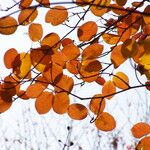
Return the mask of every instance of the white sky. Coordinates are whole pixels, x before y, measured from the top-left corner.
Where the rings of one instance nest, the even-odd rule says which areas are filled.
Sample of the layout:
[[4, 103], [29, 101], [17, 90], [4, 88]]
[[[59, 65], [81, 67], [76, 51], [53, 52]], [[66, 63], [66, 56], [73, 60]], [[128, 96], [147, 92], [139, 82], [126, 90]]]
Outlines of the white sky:
[[[90, 117], [81, 122], [75, 121], [71, 121], [67, 115], [60, 116], [56, 114], [51, 110], [48, 114], [40, 116], [36, 112], [34, 105], [35, 100], [25, 101], [18, 99], [8, 111], [0, 115], [0, 138], [1, 140], [0, 145], [2, 150], [9, 149], [8, 146], [12, 150], [29, 150], [32, 146], [34, 150], [38, 150], [38, 146], [42, 150], [46, 150], [46, 144], [50, 145], [50, 150], [58, 150], [62, 149], [62, 144], [56, 141], [60, 138], [64, 143], [66, 140], [67, 131], [66, 127], [72, 124], [73, 130], [70, 135], [72, 140], [75, 141], [76, 145], [69, 149], [72, 150], [77, 150], [77, 145], [82, 145], [83, 150], [94, 150], [93, 148], [97, 144], [98, 146], [98, 140], [101, 139], [97, 137], [98, 132], [94, 126], [89, 123]], [[111, 135], [118, 137], [119, 136], [124, 136], [128, 143], [131, 144], [133, 143], [130, 131], [131, 125], [139, 121], [146, 121], [145, 117], [148, 112], [150, 116], [150, 112], [149, 108], [150, 104], [147, 99], [149, 95], [148, 91], [145, 91], [143, 88], [135, 90], [129, 91], [115, 96], [111, 101], [107, 101], [107, 106], [105, 110], [113, 114], [117, 121], [117, 127], [114, 131], [109, 133], [99, 132], [102, 136], [103, 143], [99, 144], [104, 146], [104, 150], [109, 150], [107, 143], [111, 141]], [[14, 35], [6, 36], [0, 35], [0, 52], [1, 50], [0, 61], [1, 67], [0, 71], [1, 77], [8, 75], [10, 71], [5, 68], [3, 64], [3, 56], [6, 50], [13, 47], [17, 49], [20, 53], [21, 52], [29, 50], [31, 46], [35, 46], [38, 44], [33, 44], [30, 40], [28, 36], [28, 27], [19, 27]], [[93, 94], [97, 94], [101, 90], [99, 86], [94, 84], [88, 84], [82, 88], [77, 88], [75, 92], [83, 97], [90, 96]], [[44, 34], [51, 32], [56, 32], [62, 37], [68, 29], [62, 26], [53, 28], [48, 24], [42, 24], [44, 28]], [[133, 69], [129, 66], [129, 62], [127, 62], [118, 69], [124, 72], [130, 76], [130, 84], [136, 84]], [[7, 5], [11, 6], [11, 0], [0, 0], [0, 4], [4, 9]], [[39, 9], [39, 15], [44, 16], [46, 9]], [[40, 17], [34, 22], [42, 22], [44, 21], [42, 17]], [[85, 19], [95, 20], [92, 15], [89, 16]], [[76, 39], [76, 35], [74, 31], [70, 36]], [[21, 139], [22, 145], [17, 141], [14, 142], [14, 139]], [[4, 137], [8, 138], [10, 143], [4, 141]], [[5, 12], [0, 12], [0, 17], [5, 15]], [[119, 130], [122, 134], [116, 134]], [[143, 82], [146, 78], [142, 78]], [[52, 3], [56, 0], [51, 0]], [[106, 45], [105, 49], [109, 48]], [[119, 150], [122, 150], [121, 146]], [[27, 145], [26, 147], [25, 142]], [[27, 140], [24, 139], [27, 138]]]

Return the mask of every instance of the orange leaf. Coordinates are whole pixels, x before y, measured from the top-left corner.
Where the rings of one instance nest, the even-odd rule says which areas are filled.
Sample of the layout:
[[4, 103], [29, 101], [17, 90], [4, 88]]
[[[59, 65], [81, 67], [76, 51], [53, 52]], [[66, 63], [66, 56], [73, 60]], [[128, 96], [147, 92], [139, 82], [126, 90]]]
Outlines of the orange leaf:
[[85, 71], [90, 72], [99, 72], [100, 70], [101, 69], [102, 69], [101, 63], [97, 60], [95, 59], [89, 59], [91, 60], [86, 60], [82, 61], [82, 67], [83, 67]]
[[19, 3], [19, 8], [22, 9], [28, 8], [31, 4], [33, 0], [21, 0], [20, 5]]
[[103, 45], [96, 43], [93, 44], [88, 46], [83, 50], [82, 54], [82, 58], [83, 60], [88, 59], [92, 59], [96, 58], [101, 55], [101, 54], [103, 50]]
[[120, 41], [124, 42], [125, 41], [130, 38], [131, 34], [131, 26], [129, 29], [129, 25], [125, 24], [127, 23], [122, 22], [118, 22], [117, 25], [117, 32], [120, 37]]
[[143, 26], [143, 32], [148, 35], [150, 35], [150, 24], [147, 24]]
[[47, 12], [47, 13], [45, 17], [45, 22], [50, 23], [54, 26], [56, 26], [63, 23], [66, 19], [67, 19], [68, 15], [67, 9], [63, 6], [56, 6], [52, 8]]
[[69, 38], [66, 38], [62, 40], [61, 43], [63, 47], [69, 44], [73, 43], [73, 40]]
[[32, 41], [39, 41], [42, 37], [43, 33], [43, 29], [41, 24], [36, 23], [32, 23], [29, 27], [28, 32], [29, 32], [29, 36]]
[[4, 55], [4, 63], [6, 67], [6, 68], [11, 69], [9, 68], [13, 68], [13, 64], [15, 59], [18, 54], [17, 50], [13, 48], [12, 48], [8, 50], [7, 50]]
[[145, 135], [149, 134], [150, 132], [150, 125], [146, 123], [142, 122], [140, 122], [136, 124], [131, 128], [131, 131], [134, 137], [136, 138], [140, 138], [144, 136]]
[[51, 58], [52, 54], [54, 54], [53, 50], [48, 47], [39, 47], [41, 48], [32, 49], [30, 53], [30, 56], [32, 64], [39, 72], [41, 72], [45, 71], [47, 67], [48, 67], [51, 62]]
[[97, 95], [94, 95], [90, 102], [89, 107], [90, 110], [96, 115], [98, 115], [102, 113], [105, 107], [106, 103], [105, 104], [105, 99], [99, 98], [96, 97], [100, 97], [103, 95], [99, 94], [95, 94]]
[[17, 22], [13, 17], [9, 16], [5, 17], [0, 18], [0, 34], [8, 35], [12, 34], [16, 31], [18, 26]]
[[118, 67], [127, 60], [127, 57], [124, 57], [121, 52], [122, 46], [123, 45], [117, 45], [119, 46], [115, 46], [115, 49], [114, 47], [111, 53], [111, 60], [114, 66], [114, 68], [117, 68]]
[[64, 69], [65, 67], [65, 65], [68, 60], [67, 56], [62, 52], [58, 52], [60, 51], [56, 52], [56, 53], [52, 55], [52, 62], [53, 62], [63, 67]]
[[54, 97], [53, 93], [51, 93], [46, 91], [44, 92], [37, 98], [36, 99], [35, 103], [35, 107], [38, 113], [40, 114], [44, 114], [48, 112], [49, 112], [52, 107], [52, 105]]
[[52, 33], [54, 32], [48, 34], [42, 39], [41, 44], [41, 46], [49, 46], [49, 47], [53, 49], [51, 50], [57, 51], [58, 51], [58, 50], [60, 47], [60, 38], [58, 34], [56, 33]]
[[143, 6], [145, 4], [142, 2], [134, 1], [136, 2], [132, 2], [132, 6], [134, 7], [138, 7], [138, 8]]
[[38, 14], [38, 13], [37, 9], [33, 8], [26, 8], [28, 9], [23, 9], [18, 16], [18, 21], [20, 25], [27, 25], [34, 21]]
[[91, 40], [96, 34], [98, 29], [98, 27], [96, 23], [92, 21], [89, 21], [83, 24], [78, 28], [77, 35], [80, 41], [84, 41], [83, 42]]
[[13, 66], [13, 71], [15, 75], [19, 78], [28, 78], [28, 74], [29, 76], [30, 74], [31, 63], [30, 54], [23, 52], [19, 54], [15, 57], [15, 58]]
[[74, 74], [78, 74], [79, 73], [80, 63], [78, 60], [71, 60], [66, 63], [66, 68], [70, 73]]
[[104, 78], [100, 76], [95, 80], [96, 82], [97, 83], [101, 85], [104, 85], [105, 81], [106, 82]]
[[29, 100], [29, 98], [26, 94], [26, 91], [22, 90], [20, 90], [16, 93], [18, 97], [24, 100]]
[[101, 16], [107, 12], [109, 10], [105, 7], [108, 6], [109, 6], [110, 2], [110, 0], [94, 0], [93, 5], [91, 5], [90, 9], [92, 13], [96, 16]]
[[116, 3], [120, 6], [124, 6], [126, 4], [127, 0], [115, 0]]
[[75, 0], [76, 5], [83, 7], [87, 5], [87, 3], [86, 5], [84, 0]]
[[47, 80], [42, 76], [38, 76], [35, 81], [37, 83], [39, 83], [43, 85], [43, 87], [44, 85], [46, 89], [48, 85], [49, 84]]
[[77, 46], [72, 43], [70, 44], [69, 44], [65, 46], [64, 47], [61, 52], [65, 54], [68, 59], [69, 60], [76, 59], [80, 54], [80, 50]]
[[59, 81], [55, 84], [55, 91], [60, 92], [64, 91], [68, 92], [72, 92], [71, 91], [73, 88], [74, 84], [74, 80], [70, 77], [69, 77], [66, 75], [62, 75], [62, 76]]
[[[108, 81], [106, 82], [105, 82], [104, 86], [102, 88], [102, 94], [104, 97], [105, 95], [107, 99], [111, 99], [114, 95], [112, 95], [110, 94], [114, 94], [116, 92], [116, 88], [113, 82], [112, 81]], [[111, 96], [108, 96], [106, 95], [110, 95]]]
[[34, 83], [34, 84], [29, 85], [26, 91], [26, 95], [30, 98], [36, 98], [41, 95], [41, 94], [44, 90], [45, 88], [42, 84], [38, 83]]
[[129, 79], [127, 75], [122, 72], [117, 72], [113, 77], [112, 79], [116, 87], [117, 87], [124, 90], [125, 89], [129, 88]]
[[86, 60], [82, 61], [79, 73], [80, 73], [81, 78], [86, 82], [92, 82], [96, 80], [99, 75], [99, 72], [102, 67], [100, 62], [98, 60], [94, 59], [88, 59], [90, 60]]
[[43, 72], [43, 77], [45, 77], [48, 82], [54, 84], [56, 84], [61, 78], [63, 74], [63, 70], [62, 67], [54, 63], [50, 64], [48, 69], [46, 70], [48, 71]]
[[128, 13], [124, 7], [122, 6], [120, 6], [116, 4], [110, 4], [111, 9], [115, 14], [120, 15], [126, 15]]
[[150, 150], [150, 136], [146, 136], [148, 137], [145, 137], [141, 139], [136, 147], [136, 150]]
[[6, 111], [11, 107], [12, 103], [13, 102], [8, 102], [4, 100], [7, 99], [9, 97], [8, 94], [9, 93], [4, 93], [8, 96], [5, 96], [5, 99], [3, 99], [4, 97], [2, 93], [0, 91], [0, 113], [2, 113]]
[[60, 92], [62, 93], [57, 93], [55, 96], [53, 103], [53, 107], [52, 105], [54, 112], [56, 112], [58, 114], [62, 114], [66, 113], [69, 105], [70, 101], [68, 94], [65, 92]]
[[121, 51], [122, 55], [125, 57], [131, 58], [131, 57], [135, 56], [138, 50], [138, 46], [135, 40], [133, 39], [128, 39], [122, 44]]
[[120, 40], [120, 36], [114, 34], [110, 34], [104, 33], [102, 37], [103, 37], [103, 40], [108, 44], [112, 44], [110, 45], [117, 44]]
[[[150, 22], [149, 15], [145, 15], [143, 15], [143, 17], [145, 24], [150, 24]], [[146, 8], [144, 9], [144, 13], [148, 13], [149, 14], [150, 10], [150, 5], [146, 6]]]
[[49, 6], [50, 4], [50, 0], [36, 0], [36, 1], [45, 6]]
[[101, 113], [98, 117], [95, 122], [95, 126], [96, 126], [98, 130], [106, 131], [110, 131], [114, 129], [116, 126], [116, 122], [113, 116], [110, 114], [106, 112], [102, 112], [104, 113]]
[[84, 105], [76, 103], [72, 104], [68, 107], [68, 112], [67, 112], [70, 118], [74, 119], [75, 120], [82, 120], [86, 118], [88, 114], [88, 110], [87, 109]]
[[133, 56], [133, 60], [137, 63], [139, 64], [140, 63], [140, 59], [144, 53], [145, 52], [144, 47], [147, 47], [144, 41], [140, 41], [142, 42], [138, 42], [138, 50], [135, 56]]
[[20, 86], [19, 81], [15, 80], [12, 76], [6, 76], [4, 79], [4, 81], [1, 86], [2, 89], [0, 90], [3, 90], [8, 93], [8, 94], [12, 96], [16, 95], [16, 93], [20, 88]]

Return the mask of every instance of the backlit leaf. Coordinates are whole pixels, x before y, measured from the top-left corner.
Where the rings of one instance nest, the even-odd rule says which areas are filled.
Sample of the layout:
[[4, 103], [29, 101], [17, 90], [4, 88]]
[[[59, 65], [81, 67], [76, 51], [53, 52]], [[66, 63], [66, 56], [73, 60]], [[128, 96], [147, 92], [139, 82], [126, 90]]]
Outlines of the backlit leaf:
[[110, 34], [104, 33], [102, 37], [103, 37], [103, 40], [108, 44], [112, 44], [110, 45], [117, 44], [119, 42], [120, 38], [120, 36], [114, 34]]
[[120, 6], [116, 4], [110, 4], [111, 9], [115, 14], [120, 15], [126, 15], [127, 13], [126, 9], [122, 6]]
[[20, 10], [21, 9], [28, 8], [31, 4], [33, 0], [21, 0], [20, 4], [19, 5]]
[[138, 50], [138, 46], [135, 40], [131, 39], [127, 39], [122, 45], [121, 50], [122, 55], [125, 57], [131, 58], [131, 57], [135, 56]]
[[65, 54], [68, 59], [69, 60], [76, 59], [80, 54], [80, 49], [75, 45], [71, 43], [72, 44], [69, 44], [65, 46], [64, 47], [61, 52]]
[[18, 26], [17, 22], [13, 17], [9, 16], [5, 17], [0, 18], [0, 34], [8, 35], [12, 34], [16, 31]]
[[106, 82], [104, 78], [100, 76], [94, 81], [97, 83], [101, 85], [104, 85], [105, 81]]
[[134, 137], [136, 138], [140, 138], [144, 136], [145, 135], [149, 134], [150, 132], [150, 125], [146, 123], [142, 122], [140, 122], [136, 124], [131, 128], [131, 131]]
[[30, 55], [31, 61], [33, 66], [40, 72], [41, 72], [45, 71], [46, 67], [47, 69], [48, 67], [51, 62], [51, 57], [54, 53], [52, 49], [49, 47], [44, 46], [39, 48], [33, 49], [31, 50]]
[[136, 150], [149, 150], [150, 148], [150, 136], [146, 136], [148, 137], [145, 137], [141, 139], [136, 147]]
[[122, 43], [121, 45], [115, 46], [115, 49], [114, 47], [111, 53], [111, 61], [113, 64], [115, 69], [116, 68], [120, 66], [120, 65], [124, 63], [127, 59], [127, 57], [124, 57], [121, 52], [122, 47]]
[[44, 92], [37, 98], [36, 99], [35, 103], [35, 107], [38, 113], [40, 114], [44, 114], [48, 112], [49, 112], [52, 107], [52, 105], [54, 97], [53, 93], [51, 93], [46, 91]]
[[34, 21], [38, 14], [38, 12], [36, 8], [26, 8], [28, 9], [23, 9], [18, 16], [18, 21], [20, 25], [27, 25]]
[[84, 105], [76, 103], [69, 105], [68, 110], [68, 112], [67, 112], [70, 118], [74, 119], [75, 120], [82, 120], [86, 118], [88, 114], [88, 110], [87, 109]]
[[[107, 99], [111, 99], [114, 95], [110, 95], [113, 94], [116, 92], [116, 88], [113, 82], [109, 80], [110, 81], [105, 82], [105, 83], [102, 88], [102, 94], [104, 97], [105, 95]], [[106, 96], [109, 95], [111, 96]]]
[[116, 3], [120, 6], [124, 6], [126, 4], [127, 0], [115, 0]]
[[52, 55], [52, 60], [51, 58], [52, 62], [53, 62], [63, 67], [64, 69], [65, 67], [65, 65], [68, 60], [67, 56], [62, 52], [58, 52], [60, 51], [56, 52], [56, 53]]
[[[145, 24], [150, 24], [150, 19], [149, 15], [145, 15], [143, 15], [143, 17]], [[144, 13], [148, 13], [149, 14], [150, 12], [150, 5], [146, 6], [146, 8], [144, 9]]]
[[97, 24], [96, 23], [92, 21], [89, 21], [83, 24], [78, 28], [77, 35], [80, 41], [84, 41], [83, 42], [91, 40], [94, 36], [95, 35], [96, 35], [98, 28]]
[[117, 32], [120, 37], [120, 41], [124, 42], [125, 41], [130, 38], [131, 34], [132, 30], [131, 32], [131, 26], [130, 29], [128, 24], [127, 26], [127, 24], [123, 22], [119, 22], [118, 24], [117, 22]]
[[137, 7], [141, 7], [145, 4], [142, 2], [134, 1], [136, 2], [132, 2], [132, 6]]
[[86, 60], [82, 61], [79, 73], [80, 73], [81, 79], [86, 82], [92, 82], [96, 80], [99, 75], [99, 72], [102, 67], [100, 62], [98, 60], [94, 59], [88, 59], [90, 60]]
[[62, 75], [62, 76], [59, 81], [55, 84], [55, 91], [60, 92], [60, 91], [64, 91], [71, 92], [71, 91], [73, 88], [74, 84], [74, 80], [70, 77], [69, 77], [66, 75]]
[[105, 99], [101, 98], [97, 98], [97, 97], [101, 97], [103, 95], [99, 94], [95, 94], [97, 95], [94, 95], [90, 102], [89, 107], [90, 110], [96, 115], [98, 115], [102, 113], [105, 107], [106, 103], [105, 104]]
[[150, 56], [150, 50], [149, 52], [150, 43], [150, 38], [145, 39], [141, 44], [141, 47], [140, 48], [144, 49], [144, 53], [143, 54], [139, 59], [139, 64], [144, 66], [144, 70], [145, 69], [149, 70], [150, 68], [150, 58], [149, 60]]
[[34, 84], [29, 85], [26, 91], [26, 95], [30, 98], [36, 98], [41, 95], [41, 94], [44, 90], [45, 88], [42, 84], [38, 83], [34, 83]]
[[66, 38], [62, 40], [61, 43], [63, 47], [69, 44], [73, 43], [73, 40], [69, 38]]
[[[6, 111], [11, 107], [12, 103], [13, 102], [8, 102], [3, 99], [3, 93], [2, 95], [0, 91], [0, 113], [2, 113]], [[4, 93], [6, 94], [8, 93]], [[9, 95], [7, 95], [7, 96], [8, 96]], [[6, 96], [6, 98], [7, 98], [7, 97]]]
[[29, 100], [30, 98], [26, 95], [26, 91], [24, 90], [20, 90], [16, 93], [18, 97], [24, 100]]
[[113, 77], [112, 79], [116, 87], [117, 87], [124, 90], [125, 89], [129, 88], [128, 84], [129, 86], [129, 79], [127, 75], [122, 72], [117, 72]]
[[18, 54], [17, 50], [13, 48], [12, 48], [8, 50], [7, 50], [4, 55], [4, 63], [6, 67], [6, 68], [11, 69], [9, 68], [13, 68], [13, 64], [15, 59]]
[[43, 29], [41, 24], [36, 23], [32, 23], [29, 27], [28, 32], [29, 30], [29, 36], [32, 41], [39, 41], [42, 37], [43, 33]]
[[45, 17], [45, 22], [50, 23], [54, 26], [56, 26], [62, 23], [67, 19], [68, 15], [67, 9], [63, 6], [56, 6], [52, 8], [47, 12], [47, 13]]
[[36, 1], [45, 6], [49, 6], [50, 4], [50, 0], [36, 0]]
[[48, 85], [49, 84], [47, 80], [42, 76], [38, 76], [35, 81], [35, 83], [39, 83], [42, 84], [46, 89]]
[[65, 92], [60, 92], [62, 93], [57, 93], [55, 96], [52, 107], [55, 113], [56, 112], [58, 114], [62, 114], [66, 113], [69, 105], [70, 101], [68, 94]]
[[107, 12], [109, 10], [105, 7], [108, 6], [109, 6], [110, 2], [110, 0], [94, 0], [93, 4], [90, 8], [91, 12], [96, 16], [101, 16]]
[[8, 94], [12, 96], [16, 95], [17, 91], [19, 91], [20, 87], [19, 81], [15, 80], [12, 76], [6, 76], [4, 79], [3, 84], [2, 82], [1, 87], [2, 89], [0, 90], [3, 90], [8, 93]]
[[60, 47], [60, 38], [58, 34], [56, 33], [52, 33], [54, 32], [48, 34], [42, 39], [41, 44], [41, 46], [48, 46], [54, 50], [55, 51], [57, 51]]
[[83, 60], [88, 59], [92, 59], [96, 58], [100, 56], [103, 50], [103, 45], [96, 43], [91, 45], [90, 45], [85, 48], [82, 53], [82, 58]]
[[15, 60], [13, 66], [13, 71], [16, 76], [20, 78], [27, 78], [30, 72], [31, 64], [30, 54], [23, 52], [19, 54], [15, 57]]
[[63, 71], [62, 67], [54, 63], [53, 63], [51, 64], [50, 64], [48, 69], [46, 70], [48, 71], [43, 72], [43, 76], [45, 77], [48, 82], [54, 84], [52, 83], [56, 84], [61, 78], [63, 73]]
[[102, 112], [98, 117], [95, 122], [95, 126], [96, 126], [98, 130], [106, 131], [110, 131], [114, 129], [116, 126], [116, 122], [113, 116], [110, 114], [106, 112]]
[[74, 74], [78, 74], [79, 73], [80, 63], [78, 60], [71, 60], [66, 63], [66, 68], [70, 73]]

